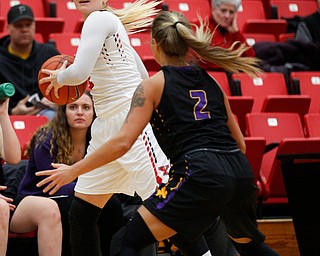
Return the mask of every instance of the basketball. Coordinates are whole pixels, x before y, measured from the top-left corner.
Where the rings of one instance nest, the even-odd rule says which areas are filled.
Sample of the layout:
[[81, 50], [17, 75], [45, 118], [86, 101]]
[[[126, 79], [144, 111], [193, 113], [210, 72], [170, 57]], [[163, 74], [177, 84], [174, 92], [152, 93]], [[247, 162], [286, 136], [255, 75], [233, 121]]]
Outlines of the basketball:
[[[65, 86], [61, 87], [58, 91], [59, 98], [56, 97], [54, 93], [53, 87], [47, 96], [45, 92], [49, 84], [47, 83], [39, 84], [39, 87], [44, 97], [45, 97], [50, 101], [60, 105], [63, 105], [71, 103], [75, 101], [82, 96], [87, 87], [87, 80], [81, 84], [74, 86], [75, 85], [69, 86]], [[74, 58], [70, 56], [61, 54], [63, 55], [56, 55], [50, 58], [44, 62], [38, 74], [38, 81], [43, 78], [48, 75], [43, 73], [40, 71], [43, 69], [55, 70], [60, 68], [63, 64], [65, 60], [69, 61], [67, 67], [73, 63]]]

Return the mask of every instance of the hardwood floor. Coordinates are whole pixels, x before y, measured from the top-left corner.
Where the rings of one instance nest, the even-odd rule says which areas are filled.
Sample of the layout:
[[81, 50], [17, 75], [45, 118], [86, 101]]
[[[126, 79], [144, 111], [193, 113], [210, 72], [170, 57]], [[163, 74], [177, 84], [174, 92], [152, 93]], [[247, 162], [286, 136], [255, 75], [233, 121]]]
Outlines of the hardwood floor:
[[266, 243], [279, 253], [282, 256], [300, 256], [298, 246], [294, 229], [292, 219], [268, 219], [264, 220], [258, 220], [258, 224], [259, 228], [266, 236]]
[[[282, 256], [300, 256], [299, 250], [293, 225], [292, 219], [288, 218], [278, 218], [276, 219], [258, 219], [258, 225], [259, 229], [266, 235], [266, 243], [270, 246]], [[169, 253], [165, 253], [160, 250], [158, 255], [165, 256], [169, 256]], [[175, 254], [177, 247], [176, 249], [173, 245], [172, 249], [173, 251], [173, 255], [177, 255]], [[160, 248], [164, 246], [164, 244], [160, 242]], [[179, 255], [181, 254], [176, 254]]]

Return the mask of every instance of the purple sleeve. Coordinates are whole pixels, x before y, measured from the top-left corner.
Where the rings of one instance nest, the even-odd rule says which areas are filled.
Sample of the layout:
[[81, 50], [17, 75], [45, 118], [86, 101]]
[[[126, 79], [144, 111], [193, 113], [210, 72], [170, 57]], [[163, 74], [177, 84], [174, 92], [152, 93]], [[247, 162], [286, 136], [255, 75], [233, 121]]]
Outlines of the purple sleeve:
[[[50, 142], [51, 136], [47, 136], [45, 140], [40, 146], [32, 148], [27, 169], [24, 177], [22, 181], [19, 189], [19, 193], [24, 195], [28, 195], [33, 194], [31, 195], [49, 196], [48, 194], [44, 194], [42, 191], [43, 188], [36, 187], [36, 184], [40, 181], [46, 177], [35, 176], [35, 172], [44, 170], [48, 170], [53, 169], [51, 165], [54, 161], [56, 157], [57, 151], [56, 146], [53, 151], [53, 155], [50, 154]], [[74, 191], [75, 181], [60, 188], [56, 195], [72, 195]]]

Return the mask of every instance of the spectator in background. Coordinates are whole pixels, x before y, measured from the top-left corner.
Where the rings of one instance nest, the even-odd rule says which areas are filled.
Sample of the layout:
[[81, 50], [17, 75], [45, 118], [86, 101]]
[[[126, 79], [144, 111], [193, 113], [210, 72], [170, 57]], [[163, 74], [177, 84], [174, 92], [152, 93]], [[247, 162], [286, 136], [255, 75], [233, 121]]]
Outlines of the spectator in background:
[[317, 0], [318, 8], [318, 10], [314, 13], [303, 18], [299, 23], [296, 33], [295, 39], [302, 42], [307, 43], [320, 43], [320, 0]]
[[[229, 48], [233, 43], [237, 42], [246, 43], [246, 39], [242, 33], [238, 28], [237, 23], [237, 14], [238, 10], [241, 5], [241, 0], [211, 0], [212, 16], [209, 21], [209, 26], [210, 30], [214, 32], [212, 39], [212, 45], [221, 47], [225, 48]], [[209, 70], [218, 70], [222, 69], [216, 65], [211, 63], [203, 63], [202, 67]], [[249, 48], [243, 53], [242, 57], [254, 57], [255, 55], [253, 48], [248, 46]]]
[[[9, 34], [0, 39], [0, 83], [11, 82], [15, 87], [15, 94], [10, 100], [9, 113], [15, 115], [44, 115], [51, 119], [55, 113], [55, 105], [43, 97], [38, 87], [38, 72], [45, 61], [51, 57], [60, 53], [51, 45], [40, 43], [34, 40], [35, 30], [35, 23], [32, 9], [26, 5], [19, 4], [14, 6], [9, 10], [7, 20], [8, 24], [7, 29]], [[28, 102], [29, 96], [38, 93], [42, 103], [48, 106], [46, 109], [44, 105], [33, 105]]]
[[[8, 111], [9, 99], [0, 102], [0, 161], [4, 160], [12, 164], [17, 164], [21, 159], [21, 151], [19, 141], [16, 135], [9, 118]], [[6, 255], [8, 235], [9, 223], [10, 210], [12, 210], [16, 207], [12, 204], [12, 199], [0, 194], [0, 255]], [[6, 189], [6, 187], [1, 185], [5, 184], [4, 183], [3, 176], [2, 163], [0, 166], [0, 192]]]
[[[57, 107], [57, 114], [50, 122], [39, 128], [32, 138], [28, 149], [29, 163], [26, 171], [19, 188], [17, 202], [21, 201], [20, 205], [32, 195], [37, 198], [50, 197], [48, 193], [43, 193], [42, 188], [35, 185], [44, 178], [35, 176], [35, 172], [52, 168], [51, 163], [56, 162], [68, 164], [76, 163], [84, 157], [91, 135], [90, 128], [95, 116], [92, 99], [89, 91], [85, 91], [85, 93], [75, 102]], [[122, 209], [120, 203], [116, 197], [112, 197], [103, 209], [98, 223], [100, 228], [100, 237], [102, 252], [103, 256], [109, 255], [109, 249], [111, 240], [113, 235], [123, 224], [123, 218]], [[52, 198], [57, 202], [59, 207], [62, 221], [63, 237], [62, 256], [71, 256], [70, 239], [70, 231], [69, 227], [68, 214], [73, 198], [75, 182], [72, 182], [62, 187]]]

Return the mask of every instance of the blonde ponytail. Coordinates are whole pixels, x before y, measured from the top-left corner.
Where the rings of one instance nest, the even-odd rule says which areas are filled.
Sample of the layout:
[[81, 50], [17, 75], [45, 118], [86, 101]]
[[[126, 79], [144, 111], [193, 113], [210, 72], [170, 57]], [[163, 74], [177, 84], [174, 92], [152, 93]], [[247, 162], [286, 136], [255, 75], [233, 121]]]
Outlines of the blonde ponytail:
[[118, 16], [121, 21], [129, 34], [134, 33], [145, 30], [152, 25], [153, 17], [161, 10], [156, 8], [162, 1], [146, 0], [137, 0], [126, 7], [122, 9], [116, 9], [109, 5], [106, 9]]

